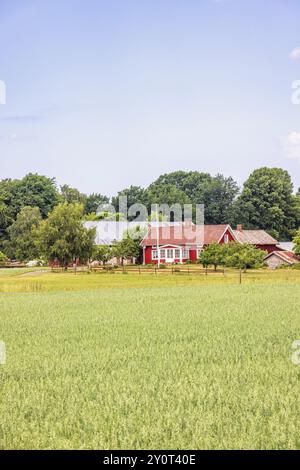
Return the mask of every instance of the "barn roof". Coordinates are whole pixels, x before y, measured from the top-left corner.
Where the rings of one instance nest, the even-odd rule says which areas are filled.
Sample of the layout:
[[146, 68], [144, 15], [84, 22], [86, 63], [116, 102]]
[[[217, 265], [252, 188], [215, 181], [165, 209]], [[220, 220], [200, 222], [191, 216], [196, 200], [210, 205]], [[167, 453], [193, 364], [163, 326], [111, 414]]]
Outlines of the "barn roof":
[[177, 226], [161, 227], [150, 227], [146, 236], [141, 243], [142, 246], [149, 246], [157, 244], [157, 237], [159, 240], [159, 245], [187, 245], [192, 244], [201, 245], [206, 245], [214, 243], [218, 243], [226, 231], [228, 230], [232, 231], [229, 225], [196, 225], [189, 223], [183, 223]]
[[265, 260], [270, 258], [273, 256], [275, 256], [281, 259], [288, 264], [292, 265], [300, 262], [300, 258], [295, 255], [296, 254], [290, 251], [273, 251], [273, 252], [268, 254], [264, 259]]
[[273, 237], [263, 230], [246, 230], [242, 229], [244, 230], [233, 230], [236, 240], [241, 243], [246, 243], [254, 245], [277, 245], [278, 241], [275, 239]]

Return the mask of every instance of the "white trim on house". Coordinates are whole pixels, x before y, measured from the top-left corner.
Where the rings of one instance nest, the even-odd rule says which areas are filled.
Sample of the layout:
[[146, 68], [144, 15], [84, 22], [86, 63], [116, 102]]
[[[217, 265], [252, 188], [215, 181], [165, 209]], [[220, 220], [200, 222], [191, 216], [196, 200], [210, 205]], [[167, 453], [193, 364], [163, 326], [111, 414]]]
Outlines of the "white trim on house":
[[167, 263], [172, 263], [179, 259], [181, 264], [183, 260], [188, 260], [190, 253], [190, 249], [184, 246], [170, 244], [164, 245], [159, 247], [158, 251], [156, 247], [154, 249], [152, 246], [151, 254], [151, 258], [154, 262], [159, 259], [164, 261]]
[[[235, 242], [237, 242], [237, 240], [232, 229], [231, 230], [231, 226], [228, 224], [224, 230], [217, 243], [219, 244], [222, 239], [227, 231], [228, 229], [231, 234]], [[229, 243], [229, 239], [228, 242], [226, 243]], [[224, 242], [225, 244], [225, 239]]]

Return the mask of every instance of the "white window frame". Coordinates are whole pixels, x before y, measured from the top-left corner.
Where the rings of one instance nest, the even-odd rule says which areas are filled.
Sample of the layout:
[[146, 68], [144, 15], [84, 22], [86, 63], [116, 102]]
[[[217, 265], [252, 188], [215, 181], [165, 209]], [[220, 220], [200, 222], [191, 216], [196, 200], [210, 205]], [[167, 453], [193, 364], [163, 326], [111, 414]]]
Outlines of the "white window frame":
[[182, 253], [182, 258], [185, 259], [189, 259], [190, 251], [188, 248], [183, 248]]
[[226, 234], [224, 236], [224, 243], [227, 244], [229, 243], [229, 236], [230, 235]]
[[[166, 259], [173, 259], [174, 261], [174, 249], [172, 248], [167, 248], [166, 251]], [[169, 256], [169, 253], [171, 253], [171, 256]]]
[[152, 260], [158, 260], [158, 251], [157, 249], [153, 250], [155, 249], [152, 249]]
[[166, 249], [162, 248], [164, 249], [160, 249], [160, 259], [165, 259], [166, 257]]
[[[175, 248], [174, 251], [174, 259], [180, 259], [181, 257], [181, 249], [179, 248]], [[178, 257], [176, 253], [176, 251], [178, 253]]]

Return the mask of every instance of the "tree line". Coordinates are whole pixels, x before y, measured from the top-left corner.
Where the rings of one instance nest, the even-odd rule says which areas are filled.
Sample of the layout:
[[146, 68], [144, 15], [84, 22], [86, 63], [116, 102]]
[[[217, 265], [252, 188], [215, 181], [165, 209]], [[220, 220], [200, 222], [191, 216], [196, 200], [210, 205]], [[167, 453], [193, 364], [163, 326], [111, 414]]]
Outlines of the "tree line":
[[[112, 204], [118, 214], [120, 210], [118, 203], [120, 196], [127, 196], [128, 208], [133, 204], [140, 203], [145, 205], [149, 212], [152, 204], [205, 204], [205, 224], [217, 224], [228, 223], [233, 226], [241, 222], [247, 229], [264, 229], [276, 238], [283, 240], [299, 239], [300, 215], [300, 189], [295, 193], [290, 175], [284, 169], [263, 167], [254, 171], [245, 182], [242, 188], [231, 178], [219, 174], [215, 176], [197, 171], [178, 171], [162, 175], [146, 188], [131, 186], [121, 191], [111, 198], [100, 193], [84, 194], [77, 189], [66, 185], [58, 187], [55, 179], [31, 173], [20, 179], [5, 179], [0, 181], [0, 250], [10, 259], [33, 259], [42, 253], [50, 259], [57, 257], [58, 251], [61, 259], [85, 258], [90, 256], [95, 234], [82, 226], [82, 220], [94, 220], [100, 217], [96, 213], [100, 204]], [[123, 246], [114, 248], [122, 254], [135, 256], [136, 246], [131, 245], [130, 237], [126, 237]], [[65, 247], [73, 247], [73, 253]], [[101, 248], [97, 256], [101, 258]]]

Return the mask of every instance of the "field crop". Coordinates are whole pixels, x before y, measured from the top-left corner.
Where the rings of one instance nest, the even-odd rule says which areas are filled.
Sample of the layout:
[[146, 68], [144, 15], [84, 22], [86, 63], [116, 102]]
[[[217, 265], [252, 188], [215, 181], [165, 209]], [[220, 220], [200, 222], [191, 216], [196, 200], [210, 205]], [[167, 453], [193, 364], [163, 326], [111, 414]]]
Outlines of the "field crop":
[[[0, 339], [6, 343], [7, 363], [0, 366], [0, 448], [5, 449], [152, 449], [213, 449], [217, 448], [300, 449], [300, 366], [295, 366], [291, 360], [293, 341], [300, 338], [300, 272], [272, 274], [261, 283], [256, 276], [239, 286], [235, 278], [183, 276], [91, 275], [37, 274], [33, 276], [0, 277], [0, 287], [7, 286], [0, 295]], [[22, 294], [20, 286], [29, 286]], [[32, 288], [40, 283], [41, 289]]]

